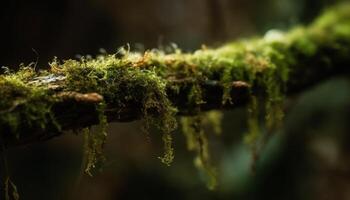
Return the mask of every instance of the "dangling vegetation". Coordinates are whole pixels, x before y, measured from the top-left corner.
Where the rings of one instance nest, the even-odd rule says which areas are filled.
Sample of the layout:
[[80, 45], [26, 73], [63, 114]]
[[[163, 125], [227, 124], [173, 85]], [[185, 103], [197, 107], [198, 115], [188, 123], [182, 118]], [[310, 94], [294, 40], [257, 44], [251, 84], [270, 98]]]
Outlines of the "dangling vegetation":
[[96, 165], [104, 160], [103, 149], [107, 135], [106, 126], [109, 121], [127, 121], [143, 119], [146, 127], [154, 125], [161, 131], [164, 144], [164, 155], [159, 157], [164, 164], [170, 165], [174, 158], [174, 150], [172, 144], [172, 133], [177, 127], [176, 115], [192, 115], [181, 119], [189, 150], [196, 151], [196, 166], [207, 174], [209, 187], [214, 188], [216, 184], [216, 169], [211, 165], [206, 134], [203, 130], [203, 120], [212, 120], [217, 133], [221, 131], [216, 120], [221, 119], [220, 115], [203, 118], [203, 112], [212, 109], [224, 109], [248, 104], [248, 129], [245, 141], [254, 151], [258, 151], [258, 145], [263, 137], [262, 133], [270, 133], [283, 121], [283, 100], [287, 94], [296, 92], [333, 74], [350, 72], [344, 65], [350, 63], [350, 3], [345, 3], [328, 10], [311, 24], [305, 27], [301, 26], [286, 32], [271, 30], [263, 37], [244, 39], [213, 49], [205, 47], [192, 53], [187, 53], [175, 48], [173, 53], [166, 53], [160, 50], [151, 50], [144, 52], [132, 52], [122, 47], [117, 53], [110, 55], [100, 55], [95, 58], [84, 58], [60, 61], [56, 58], [51, 62], [49, 70], [37, 71], [30, 66], [22, 66], [18, 72], [8, 71], [0, 76], [0, 135], [6, 147], [51, 138], [67, 130], [79, 130], [97, 124], [99, 130], [95, 133], [84, 130], [85, 143], [86, 173], [91, 174]]
[[210, 112], [206, 113], [203, 113], [199, 115], [193, 116], [181, 117], [182, 132], [185, 136], [187, 143], [187, 150], [195, 152], [196, 155], [194, 161], [195, 165], [200, 171], [200, 172], [204, 174], [207, 180], [207, 185], [210, 190], [215, 189], [217, 185], [217, 171], [211, 161], [210, 156], [209, 146], [207, 133], [204, 130], [204, 126], [208, 125], [212, 126], [214, 133], [219, 134], [221, 133], [220, 127], [221, 125], [221, 113], [215, 112]]

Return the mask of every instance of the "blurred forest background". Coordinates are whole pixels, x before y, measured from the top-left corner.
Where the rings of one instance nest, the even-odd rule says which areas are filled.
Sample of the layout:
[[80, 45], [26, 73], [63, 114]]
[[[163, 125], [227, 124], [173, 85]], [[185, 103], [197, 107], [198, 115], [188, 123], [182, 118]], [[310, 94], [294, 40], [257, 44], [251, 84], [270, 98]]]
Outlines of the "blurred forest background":
[[[243, 145], [243, 136], [246, 129], [246, 112], [245, 108], [225, 112], [223, 120], [223, 132], [220, 137], [209, 133], [212, 159], [219, 172], [219, 185], [216, 191], [209, 191], [202, 175], [193, 165], [194, 155], [186, 150], [185, 140], [180, 130], [174, 133], [175, 160], [171, 167], [164, 166], [157, 158], [163, 151], [160, 134], [156, 131], [151, 131], [149, 136], [142, 133], [140, 122], [110, 124], [105, 152], [108, 160], [102, 172], [97, 174], [92, 178], [87, 176], [79, 177], [82, 154], [82, 137], [71, 133], [44, 143], [8, 149], [8, 157], [11, 176], [18, 188], [21, 198], [25, 200], [77, 199], [100, 200], [125, 199], [240, 199], [244, 200], [263, 199], [318, 199], [350, 200], [350, 147], [348, 143], [350, 126], [348, 122], [350, 118], [350, 81], [348, 77], [335, 77], [330, 80], [315, 87], [298, 96], [289, 98], [286, 103], [287, 113], [284, 127], [274, 136], [262, 154], [255, 173], [251, 171], [251, 154], [247, 146]], [[55, 55], [60, 59], [76, 58], [80, 55], [95, 55], [102, 52], [115, 53], [120, 46], [130, 44], [132, 50], [140, 50], [155, 48], [165, 49], [173, 42], [186, 51], [195, 50], [203, 45], [214, 46], [239, 38], [260, 35], [273, 28], [285, 30], [297, 24], [307, 24], [325, 8], [339, 1], [331, 0], [130, 0], [3, 0], [0, 7], [1, 36], [0, 65], [16, 69], [21, 62], [27, 64], [38, 61], [37, 68], [46, 68]]]

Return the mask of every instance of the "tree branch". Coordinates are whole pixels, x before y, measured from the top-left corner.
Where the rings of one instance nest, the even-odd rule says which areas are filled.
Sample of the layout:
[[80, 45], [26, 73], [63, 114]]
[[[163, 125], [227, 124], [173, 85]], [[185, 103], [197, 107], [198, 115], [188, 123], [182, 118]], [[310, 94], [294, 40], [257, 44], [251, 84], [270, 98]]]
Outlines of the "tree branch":
[[101, 55], [94, 59], [69, 60], [60, 62], [55, 59], [50, 65], [50, 70], [39, 72], [27, 67], [15, 73], [8, 73], [0, 76], [0, 135], [6, 146], [25, 144], [48, 139], [60, 135], [63, 131], [78, 129], [97, 124], [101, 121], [101, 108], [109, 123], [113, 121], [125, 122], [150, 117], [155, 119], [160, 118], [162, 125], [173, 108], [177, 109], [177, 115], [193, 115], [203, 111], [214, 109], [231, 109], [247, 104], [252, 95], [268, 99], [273, 103], [279, 102], [281, 97], [299, 92], [332, 76], [339, 74], [349, 73], [350, 57], [350, 4], [343, 4], [327, 11], [307, 27], [298, 27], [287, 32], [269, 31], [264, 37], [257, 39], [243, 40], [225, 45], [216, 49], [203, 48], [193, 53], [184, 53], [177, 49], [169, 54], [156, 50], [148, 51], [142, 54], [120, 49], [115, 55]]

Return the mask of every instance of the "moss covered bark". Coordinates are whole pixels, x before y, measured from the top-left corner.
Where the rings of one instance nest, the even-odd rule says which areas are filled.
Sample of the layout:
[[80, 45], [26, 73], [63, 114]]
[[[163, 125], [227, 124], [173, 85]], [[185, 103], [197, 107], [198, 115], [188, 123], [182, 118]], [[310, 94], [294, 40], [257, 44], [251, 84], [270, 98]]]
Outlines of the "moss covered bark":
[[226, 109], [249, 104], [251, 116], [250, 124], [251, 132], [247, 138], [248, 143], [254, 143], [258, 134], [256, 126], [257, 111], [263, 110], [267, 128], [272, 130], [284, 116], [280, 106], [285, 95], [301, 91], [305, 88], [336, 74], [348, 73], [350, 62], [350, 3], [345, 3], [329, 9], [310, 25], [296, 27], [287, 32], [271, 30], [265, 36], [236, 41], [214, 49], [205, 47], [192, 53], [185, 53], [175, 48], [173, 53], [165, 53], [159, 50], [150, 50], [143, 53], [133, 52], [122, 48], [114, 55], [100, 55], [95, 58], [85, 58], [61, 61], [54, 59], [50, 64], [50, 69], [45, 71], [36, 71], [30, 67], [23, 67], [17, 72], [8, 72], [0, 76], [0, 136], [6, 146], [48, 139], [61, 134], [65, 130], [81, 129], [99, 123], [103, 125], [111, 121], [129, 121], [144, 118], [146, 126], [154, 123], [163, 133], [166, 154], [159, 158], [168, 165], [174, 157], [171, 144], [171, 133], [177, 126], [175, 115], [195, 115], [210, 109]]

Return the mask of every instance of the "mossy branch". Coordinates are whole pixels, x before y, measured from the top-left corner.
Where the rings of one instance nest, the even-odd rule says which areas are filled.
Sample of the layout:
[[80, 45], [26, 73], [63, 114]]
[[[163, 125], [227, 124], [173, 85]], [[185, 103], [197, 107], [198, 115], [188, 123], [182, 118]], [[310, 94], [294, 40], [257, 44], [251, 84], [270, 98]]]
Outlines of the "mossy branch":
[[[50, 69], [46, 71], [35, 71], [29, 67], [23, 67], [18, 73], [7, 72], [0, 76], [0, 135], [6, 146], [24, 144], [47, 139], [60, 135], [63, 131], [81, 129], [101, 122], [101, 113], [105, 116], [108, 122], [117, 121], [130, 121], [143, 118], [147, 122], [155, 123], [164, 132], [170, 133], [176, 126], [175, 115], [194, 115], [200, 112], [213, 109], [229, 109], [247, 104], [254, 97], [266, 100], [267, 119], [273, 120], [279, 117], [271, 109], [281, 102], [284, 95], [300, 92], [310, 86], [334, 75], [348, 73], [350, 64], [350, 4], [343, 4], [328, 10], [310, 25], [297, 27], [287, 32], [271, 30], [263, 37], [237, 41], [215, 49], [205, 47], [192, 53], [185, 53], [174, 47], [172, 54], [157, 50], [152, 50], [142, 53], [130, 52], [124, 48], [112, 55], [101, 55], [95, 58], [82, 58], [78, 60], [54, 61], [50, 63]], [[103, 103], [104, 110], [100, 109]]]

